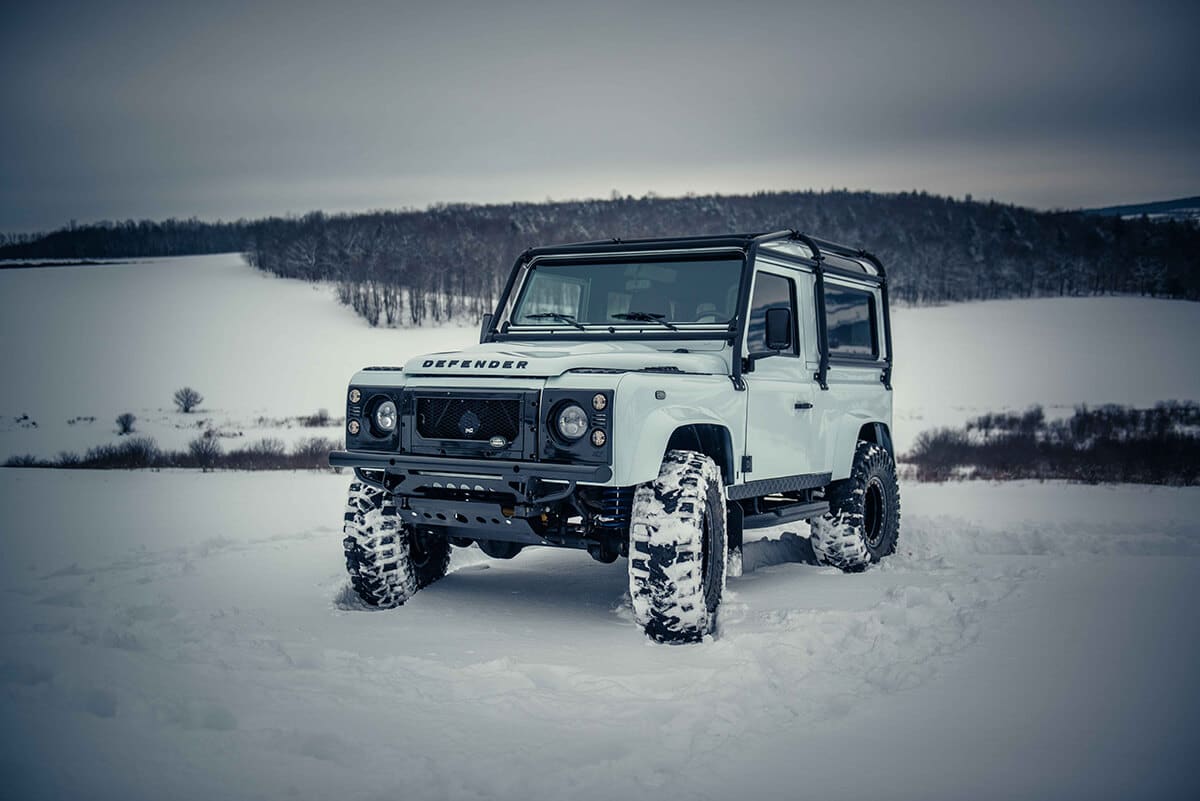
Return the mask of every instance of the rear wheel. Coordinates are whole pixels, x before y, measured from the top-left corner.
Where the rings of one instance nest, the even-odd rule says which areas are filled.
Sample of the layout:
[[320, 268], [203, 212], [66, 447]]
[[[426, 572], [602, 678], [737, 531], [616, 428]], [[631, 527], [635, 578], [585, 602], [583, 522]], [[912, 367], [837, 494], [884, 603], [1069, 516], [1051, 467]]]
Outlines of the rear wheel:
[[725, 582], [727, 558], [725, 500], [720, 473], [713, 459], [694, 451], [668, 450], [656, 480], [638, 487], [634, 498], [630, 531], [629, 566], [630, 592], [635, 619], [649, 637], [664, 643], [696, 643], [713, 630]]
[[444, 576], [449, 562], [450, 546], [445, 537], [426, 530], [413, 529], [400, 523], [395, 511], [394, 500], [390, 494], [355, 481], [350, 486], [344, 525], [343, 545], [347, 570], [356, 593], [363, 602], [371, 606], [386, 608], [402, 605], [417, 591]]
[[900, 507], [899, 490], [894, 461], [886, 449], [874, 443], [860, 441], [857, 446], [850, 478], [832, 484], [825, 490], [830, 506], [830, 513], [812, 521], [812, 547], [819, 562], [836, 567], [846, 572], [861, 572], [869, 564], [895, 552], [899, 531]]

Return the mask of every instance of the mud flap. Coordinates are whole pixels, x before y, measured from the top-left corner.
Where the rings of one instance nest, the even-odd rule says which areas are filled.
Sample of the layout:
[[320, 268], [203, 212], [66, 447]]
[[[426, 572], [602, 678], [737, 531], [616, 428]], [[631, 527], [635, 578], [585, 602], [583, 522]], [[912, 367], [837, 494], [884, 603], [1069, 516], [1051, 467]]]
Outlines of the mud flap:
[[727, 576], [738, 577], [742, 576], [743, 548], [743, 524], [744, 516], [740, 505], [735, 501], [728, 501], [726, 511], [726, 526], [728, 547], [727, 570]]

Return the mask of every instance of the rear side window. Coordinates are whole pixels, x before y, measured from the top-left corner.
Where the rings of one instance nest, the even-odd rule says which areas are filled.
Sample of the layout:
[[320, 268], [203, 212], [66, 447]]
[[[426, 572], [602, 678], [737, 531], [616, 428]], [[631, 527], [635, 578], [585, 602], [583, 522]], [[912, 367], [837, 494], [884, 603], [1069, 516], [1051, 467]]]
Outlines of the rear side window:
[[878, 358], [879, 352], [875, 307], [873, 295], [867, 291], [825, 284], [825, 306], [829, 351], [831, 355], [861, 358]]

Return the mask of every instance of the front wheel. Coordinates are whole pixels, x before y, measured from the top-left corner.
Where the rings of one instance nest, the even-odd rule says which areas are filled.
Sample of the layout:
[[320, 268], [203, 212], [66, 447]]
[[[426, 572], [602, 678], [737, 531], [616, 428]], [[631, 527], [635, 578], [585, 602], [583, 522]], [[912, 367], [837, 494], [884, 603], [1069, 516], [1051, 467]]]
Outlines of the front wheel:
[[899, 531], [900, 509], [899, 489], [894, 461], [888, 450], [874, 443], [861, 441], [857, 445], [850, 478], [832, 483], [825, 491], [830, 505], [830, 513], [812, 521], [811, 543], [818, 562], [849, 572], [862, 572], [869, 564], [895, 552]]
[[371, 606], [385, 608], [400, 606], [418, 590], [445, 576], [450, 557], [450, 545], [446, 538], [426, 530], [419, 530], [402, 524], [396, 514], [391, 494], [355, 481], [350, 486], [344, 525], [343, 545], [347, 571], [355, 592], [363, 602]]
[[711, 458], [693, 451], [671, 450], [666, 453], [657, 479], [639, 487], [634, 497], [630, 530], [629, 567], [630, 592], [635, 620], [652, 639], [665, 643], [693, 643], [712, 632], [725, 583], [727, 554], [725, 497], [719, 469]]

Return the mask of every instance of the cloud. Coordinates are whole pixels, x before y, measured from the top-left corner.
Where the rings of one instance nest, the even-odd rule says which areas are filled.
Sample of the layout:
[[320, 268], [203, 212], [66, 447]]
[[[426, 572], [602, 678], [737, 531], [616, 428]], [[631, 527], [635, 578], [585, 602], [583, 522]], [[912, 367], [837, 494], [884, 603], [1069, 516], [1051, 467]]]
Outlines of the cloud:
[[1193, 193], [1200, 178], [1200, 153], [1194, 142], [1200, 106], [1190, 102], [1200, 71], [1200, 54], [1188, 38], [1200, 22], [1195, 4], [997, 4], [994, 8], [932, 3], [565, 4], [448, 2], [436, 6], [366, 3], [345, 5], [127, 4], [31, 5], [15, 10], [0, 36], [0, 96], [17, 123], [0, 128], [0, 231], [55, 226], [67, 220], [169, 215], [227, 217], [294, 211], [607, 194], [611, 189], [701, 192], [839, 186], [886, 189], [918, 188], [1052, 206], [1077, 206]]

